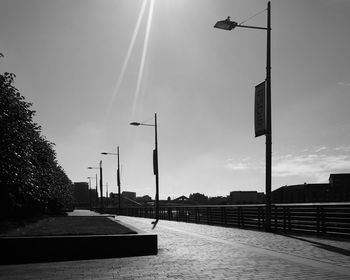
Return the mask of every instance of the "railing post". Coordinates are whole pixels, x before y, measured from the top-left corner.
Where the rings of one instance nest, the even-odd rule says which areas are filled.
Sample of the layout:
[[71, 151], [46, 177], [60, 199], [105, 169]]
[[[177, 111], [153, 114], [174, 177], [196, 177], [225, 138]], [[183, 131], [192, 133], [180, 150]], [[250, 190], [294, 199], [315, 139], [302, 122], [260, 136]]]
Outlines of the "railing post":
[[168, 220], [171, 220], [171, 211], [169, 207], [167, 211], [168, 213]]
[[286, 222], [287, 218], [286, 208], [287, 207], [283, 206], [283, 229], [285, 233], [287, 230]]
[[274, 205], [274, 209], [275, 213], [274, 211], [275, 221], [275, 229], [273, 230], [277, 231], [278, 229], [278, 209], [276, 205]]
[[288, 222], [288, 231], [291, 231], [292, 230], [291, 217], [291, 211], [290, 207], [287, 207]]
[[233, 207], [233, 210], [232, 221], [234, 225], [236, 223], [238, 227], [239, 225], [239, 220], [238, 211], [238, 207]]
[[244, 228], [245, 223], [245, 219], [244, 214], [243, 207], [241, 207], [241, 215], [242, 227]]
[[210, 224], [210, 220], [209, 215], [210, 217], [210, 211], [209, 207], [206, 208], [207, 212], [207, 224]]
[[222, 207], [223, 213], [223, 219], [224, 217], [223, 223], [226, 227], [227, 223], [227, 218], [226, 207]]
[[242, 220], [241, 213], [241, 208], [242, 207], [238, 206], [238, 214], [237, 212], [238, 220], [238, 226], [241, 227], [242, 225], [242, 223], [241, 218]]
[[221, 225], [224, 225], [224, 216], [223, 209], [221, 206], [220, 211], [220, 221]]
[[317, 206], [316, 213], [316, 228], [317, 236], [321, 235], [320, 234], [320, 218], [321, 220], [320, 206]]
[[326, 217], [325, 213], [324, 206], [321, 206], [321, 214], [320, 212], [321, 216], [322, 228], [322, 233], [325, 234], [326, 234], [327, 230], [326, 229]]

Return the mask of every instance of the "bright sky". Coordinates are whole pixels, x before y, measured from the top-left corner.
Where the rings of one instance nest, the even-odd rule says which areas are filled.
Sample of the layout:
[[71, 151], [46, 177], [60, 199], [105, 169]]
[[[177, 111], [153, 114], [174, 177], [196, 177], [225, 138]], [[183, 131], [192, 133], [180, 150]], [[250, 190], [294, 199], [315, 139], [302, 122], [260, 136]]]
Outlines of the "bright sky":
[[[237, 28], [230, 32], [212, 28], [215, 22], [229, 17], [240, 23], [266, 8], [268, 1], [254, 0], [0, 0], [0, 51], [5, 55], [0, 64], [0, 72], [12, 72], [17, 75], [15, 85], [37, 111], [36, 121], [43, 127], [43, 134], [55, 144], [59, 162], [72, 181], [87, 181], [87, 176], [95, 176], [96, 170], [88, 170], [87, 166], [96, 166], [103, 160], [104, 183], [108, 182], [109, 191], [116, 192], [116, 156], [102, 156], [100, 152], [115, 152], [119, 144], [122, 169], [121, 190], [134, 191], [139, 195], [155, 195], [155, 180], [152, 168], [152, 151], [154, 147], [154, 129], [150, 127], [136, 127], [128, 125], [132, 121], [154, 123], [154, 113], [158, 114], [160, 198], [173, 197], [198, 192], [211, 196], [226, 195], [235, 190], [265, 190], [265, 136], [254, 138], [254, 87], [265, 79], [266, 51], [266, 31]], [[271, 2], [272, 12], [272, 138], [273, 144], [272, 189], [290, 184], [328, 182], [329, 173], [350, 172], [350, 32], [350, 0], [279, 0]], [[266, 11], [244, 23], [248, 25], [266, 26]]]

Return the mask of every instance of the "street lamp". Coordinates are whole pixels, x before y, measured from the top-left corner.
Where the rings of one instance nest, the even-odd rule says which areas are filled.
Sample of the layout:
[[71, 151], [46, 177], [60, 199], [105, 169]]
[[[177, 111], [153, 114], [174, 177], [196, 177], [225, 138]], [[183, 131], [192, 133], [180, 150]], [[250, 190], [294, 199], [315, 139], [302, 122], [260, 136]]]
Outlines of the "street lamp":
[[100, 160], [99, 167], [88, 167], [88, 169], [99, 169], [100, 171], [100, 193], [101, 207], [101, 211], [103, 211], [103, 186], [102, 171], [102, 160]]
[[254, 29], [267, 30], [267, 44], [266, 67], [266, 81], [265, 79], [266, 87], [266, 120], [264, 132], [258, 136], [265, 134], [266, 136], [266, 211], [265, 230], [270, 232], [271, 226], [271, 164], [272, 142], [271, 114], [271, 5], [270, 0], [267, 5], [267, 27], [252, 26], [242, 25], [230, 20], [230, 16], [225, 20], [219, 21], [213, 26], [216, 28], [226, 30], [231, 30], [234, 28], [238, 27]]
[[154, 116], [155, 122], [154, 124], [150, 124], [135, 122], [130, 123], [130, 125], [137, 126], [153, 126], [155, 129], [155, 148], [153, 151], [153, 168], [154, 174], [156, 177], [156, 193], [155, 197], [156, 211], [156, 221], [153, 222], [154, 226], [155, 227], [158, 222], [159, 218], [159, 179], [158, 160], [158, 149], [157, 130], [157, 115], [156, 112]]
[[120, 173], [120, 161], [119, 156], [120, 154], [119, 149], [119, 145], [117, 148], [117, 153], [113, 153], [103, 152], [100, 154], [107, 155], [117, 155], [117, 177], [118, 195], [118, 215], [122, 214], [121, 213], [121, 190]]

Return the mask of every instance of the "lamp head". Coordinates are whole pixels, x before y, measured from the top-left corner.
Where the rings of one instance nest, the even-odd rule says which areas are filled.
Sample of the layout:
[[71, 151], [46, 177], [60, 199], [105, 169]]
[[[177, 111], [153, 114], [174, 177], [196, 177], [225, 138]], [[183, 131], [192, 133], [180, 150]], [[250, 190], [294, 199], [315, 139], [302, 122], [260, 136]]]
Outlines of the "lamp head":
[[142, 123], [136, 122], [131, 122], [130, 125], [137, 126], [138, 126]]
[[104, 155], [108, 155], [108, 153], [107, 152], [103, 152], [100, 154]]
[[231, 30], [237, 26], [237, 22], [231, 21], [229, 16], [226, 20], [218, 21], [214, 26], [214, 28], [222, 29], [225, 30], [229, 30], [227, 31]]

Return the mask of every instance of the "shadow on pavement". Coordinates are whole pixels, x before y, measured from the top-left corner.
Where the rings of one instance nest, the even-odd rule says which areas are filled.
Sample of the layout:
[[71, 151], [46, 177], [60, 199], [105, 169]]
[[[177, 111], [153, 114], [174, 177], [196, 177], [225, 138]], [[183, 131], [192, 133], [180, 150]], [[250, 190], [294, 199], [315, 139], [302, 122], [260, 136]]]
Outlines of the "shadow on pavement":
[[340, 254], [347, 256], [350, 256], [350, 250], [334, 246], [320, 242], [315, 241], [300, 237], [292, 235], [289, 235], [283, 234], [283, 236], [299, 240], [313, 244], [317, 247], [322, 249]]

